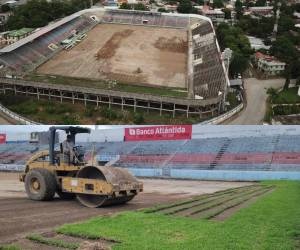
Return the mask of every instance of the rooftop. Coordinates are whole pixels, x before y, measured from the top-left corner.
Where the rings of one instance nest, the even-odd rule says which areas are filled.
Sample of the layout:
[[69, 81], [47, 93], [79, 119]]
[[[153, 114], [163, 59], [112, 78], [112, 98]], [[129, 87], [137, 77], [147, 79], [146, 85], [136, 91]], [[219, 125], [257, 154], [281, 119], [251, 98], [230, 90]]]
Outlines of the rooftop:
[[266, 55], [260, 52], [256, 52], [255, 55], [255, 56], [257, 59], [261, 59], [265, 61], [270, 62], [284, 64], [286, 63], [279, 61], [276, 57], [268, 55]]
[[257, 7], [250, 7], [249, 9], [252, 11], [257, 11], [262, 10], [260, 11], [267, 10], [273, 10], [273, 6], [261, 6]]
[[32, 32], [35, 29], [31, 28], [22, 28], [22, 29], [10, 31], [7, 34], [8, 36], [13, 37], [19, 37], [27, 34]]

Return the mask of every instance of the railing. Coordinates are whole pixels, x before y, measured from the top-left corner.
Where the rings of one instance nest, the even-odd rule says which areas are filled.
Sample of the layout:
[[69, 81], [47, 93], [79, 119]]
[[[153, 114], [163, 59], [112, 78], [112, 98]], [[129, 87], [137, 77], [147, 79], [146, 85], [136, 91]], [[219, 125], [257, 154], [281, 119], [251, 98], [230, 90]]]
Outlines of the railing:
[[20, 172], [24, 170], [25, 166], [20, 164], [0, 164], [0, 171], [7, 171]]
[[243, 109], [244, 105], [243, 102], [236, 107], [229, 111], [219, 116], [203, 122], [198, 124], [205, 125], [212, 125], [219, 124], [224, 121], [228, 119], [234, 115], [239, 112]]
[[5, 107], [1, 104], [0, 105], [0, 111], [2, 112], [10, 118], [20, 123], [20, 124], [27, 125], [41, 125], [41, 124], [30, 120], [19, 115], [13, 112]]

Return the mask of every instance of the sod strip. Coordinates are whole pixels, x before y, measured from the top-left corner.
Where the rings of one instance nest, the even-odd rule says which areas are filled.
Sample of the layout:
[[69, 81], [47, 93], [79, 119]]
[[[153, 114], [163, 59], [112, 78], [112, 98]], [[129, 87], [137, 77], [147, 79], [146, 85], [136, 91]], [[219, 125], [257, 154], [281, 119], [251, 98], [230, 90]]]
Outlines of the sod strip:
[[[192, 202], [193, 203], [183, 204], [178, 206], [174, 206], [170, 208], [165, 209], [158, 211], [159, 213], [168, 214], [174, 214], [181, 211], [195, 207], [206, 204], [206, 203], [211, 202], [215, 200], [217, 200], [221, 198], [230, 196], [244, 192], [244, 190], [239, 190], [239, 191], [221, 194], [219, 195], [210, 196], [206, 198]], [[256, 188], [258, 187], [251, 187], [251, 190]]]
[[258, 192], [245, 197], [239, 197], [235, 200], [232, 201], [228, 203], [223, 203], [223, 204], [212, 211], [211, 210], [207, 211], [204, 212], [203, 216], [199, 216], [198, 218], [210, 219], [233, 207], [237, 206], [249, 200], [254, 197], [260, 196], [269, 191], [273, 189], [272, 188], [269, 188], [259, 191]]
[[201, 195], [191, 199], [177, 202], [165, 205], [166, 204], [154, 206], [153, 208], [148, 208], [143, 210], [143, 212], [148, 213], [152, 213], [157, 212], [162, 210], [167, 209], [181, 205], [183, 205], [195, 202], [195, 201], [199, 201], [209, 197], [213, 197], [217, 196], [234, 192], [238, 192], [244, 190], [242, 189], [250, 188], [258, 186], [262, 186], [260, 185], [249, 185], [251, 186], [246, 186], [218, 191], [214, 193]]
[[75, 249], [79, 248], [80, 244], [78, 243], [71, 243], [65, 242], [61, 240], [53, 239], [49, 239], [44, 237], [40, 235], [34, 234], [30, 235], [29, 234], [26, 238], [32, 241], [42, 244], [50, 246], [52, 246], [64, 248], [71, 249]]
[[176, 215], [181, 216], [190, 216], [198, 213], [218, 206], [225, 202], [227, 202], [233, 200], [238, 197], [256, 192], [256, 191], [261, 190], [261, 186], [259, 189], [259, 187], [255, 189], [252, 189], [246, 192], [242, 192], [234, 195], [228, 196], [222, 199], [217, 200], [212, 202], [206, 203], [206, 204], [191, 208], [192, 209], [187, 209], [180, 212], [176, 213]]
[[207, 211], [211, 211], [215, 209], [218, 209], [218, 207], [223, 205], [224, 204], [232, 202], [237, 199], [244, 197], [247, 197], [255, 195], [255, 194], [260, 192], [264, 190], [265, 190], [265, 188], [261, 188], [263, 189], [260, 189], [245, 193], [237, 196], [231, 199], [230, 199], [220, 202], [217, 204], [206, 209], [201, 209], [193, 211], [189, 216], [193, 217], [194, 218], [199, 218], [199, 214], [206, 213]]

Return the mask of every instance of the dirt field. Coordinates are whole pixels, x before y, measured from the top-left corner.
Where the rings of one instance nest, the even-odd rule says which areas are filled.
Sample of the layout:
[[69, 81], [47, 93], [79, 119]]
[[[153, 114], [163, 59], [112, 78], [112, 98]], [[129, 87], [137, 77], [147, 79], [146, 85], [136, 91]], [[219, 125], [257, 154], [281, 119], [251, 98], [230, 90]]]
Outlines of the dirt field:
[[201, 181], [150, 179], [143, 179], [145, 191], [137, 196], [137, 197], [127, 204], [119, 206], [93, 209], [84, 207], [76, 201], [63, 201], [58, 199], [48, 202], [37, 202], [27, 199], [23, 184], [18, 182], [18, 174], [14, 173], [0, 173], [0, 224], [5, 226], [0, 226], [0, 244], [13, 242], [17, 238], [23, 237], [33, 232], [47, 232], [55, 227], [66, 223], [77, 222], [93, 216], [110, 214], [121, 211], [130, 210], [134, 210], [164, 203], [172, 202], [197, 195], [207, 193], [212, 193], [216, 191], [223, 190], [234, 187], [242, 187], [253, 183], [239, 182], [223, 182]]
[[187, 59], [187, 50], [188, 48], [186, 31], [178, 29], [154, 28], [150, 27], [109, 24], [99, 24], [89, 32], [87, 38], [69, 51], [63, 51], [37, 69], [37, 73], [50, 74], [98, 79], [112, 79], [124, 82], [149, 84], [158, 86], [185, 87]]

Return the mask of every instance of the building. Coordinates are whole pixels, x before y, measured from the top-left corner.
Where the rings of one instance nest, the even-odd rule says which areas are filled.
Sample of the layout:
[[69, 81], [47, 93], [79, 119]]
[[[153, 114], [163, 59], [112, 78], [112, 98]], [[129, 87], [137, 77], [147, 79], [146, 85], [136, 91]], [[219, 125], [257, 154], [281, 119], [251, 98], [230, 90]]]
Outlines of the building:
[[260, 52], [256, 52], [255, 55], [255, 61], [258, 69], [267, 75], [273, 76], [274, 75], [278, 75], [282, 73], [285, 69], [286, 63], [279, 61], [279, 60], [272, 56], [266, 55]]
[[249, 11], [251, 15], [260, 16], [269, 17], [273, 16], [273, 6], [264, 6], [262, 7], [251, 7], [250, 6]]
[[225, 20], [225, 13], [220, 9], [213, 9], [209, 7], [211, 6], [205, 5], [201, 8], [200, 9], [199, 13], [211, 19], [214, 24], [218, 24], [224, 22]]
[[7, 23], [5, 22], [7, 22], [9, 17], [11, 14], [11, 12], [7, 12], [5, 13], [0, 13], [0, 24], [1, 26], [5, 24]]
[[34, 29], [30, 28], [22, 28], [22, 29], [10, 31], [9, 32], [5, 32], [1, 33], [1, 41], [7, 44], [11, 44], [16, 42], [21, 39], [26, 37], [33, 33]]
[[270, 49], [270, 46], [265, 45], [262, 39], [251, 36], [247, 36], [248, 39], [250, 43], [251, 48], [255, 50], [263, 49], [268, 50]]

